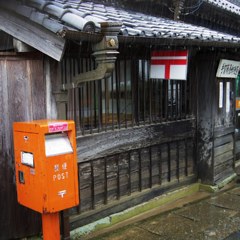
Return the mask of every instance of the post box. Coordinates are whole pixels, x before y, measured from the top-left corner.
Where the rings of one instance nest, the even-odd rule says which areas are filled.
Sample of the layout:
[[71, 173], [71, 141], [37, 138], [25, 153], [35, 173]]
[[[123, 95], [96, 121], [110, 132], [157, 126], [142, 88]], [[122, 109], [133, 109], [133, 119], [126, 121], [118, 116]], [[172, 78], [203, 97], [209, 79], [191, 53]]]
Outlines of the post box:
[[14, 146], [15, 158], [16, 180], [18, 200], [20, 204], [43, 214], [54, 213], [75, 206], [79, 204], [79, 198], [76, 149], [75, 130], [75, 125], [73, 121], [59, 121], [37, 120], [39, 121], [25, 122], [17, 122], [13, 124], [14, 136]]

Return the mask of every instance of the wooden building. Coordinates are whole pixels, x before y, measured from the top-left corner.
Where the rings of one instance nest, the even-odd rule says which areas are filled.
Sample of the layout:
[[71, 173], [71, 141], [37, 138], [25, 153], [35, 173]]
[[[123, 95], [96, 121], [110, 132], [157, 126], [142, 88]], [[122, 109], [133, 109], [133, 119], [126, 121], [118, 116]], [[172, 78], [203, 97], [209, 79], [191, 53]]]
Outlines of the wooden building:
[[[41, 231], [40, 218], [38, 214], [19, 205], [16, 199], [12, 130], [12, 122], [47, 118], [52, 119], [74, 119], [76, 123], [80, 193], [80, 205], [63, 213], [63, 230], [66, 237], [70, 230], [151, 199], [171, 189], [177, 188], [200, 180], [204, 183], [214, 185], [235, 173], [235, 165], [238, 159], [235, 129], [235, 93], [236, 83], [234, 78], [217, 78], [216, 73], [222, 59], [240, 61], [238, 30], [239, 26], [234, 23], [240, 19], [240, 6], [225, 0], [233, 8], [223, 7], [208, 0], [194, 7], [195, 12], [185, 13], [183, 4], [175, 17], [181, 20], [172, 20], [176, 6], [167, 5], [168, 1], [136, 1], [149, 7], [142, 10], [128, 1], [84, 1], [10, 0], [0, 4], [0, 104], [0, 133], [1, 137], [0, 172], [1, 185], [0, 204], [2, 210], [0, 216], [0, 239], [15, 238], [37, 234]], [[150, 78], [151, 56], [152, 52], [165, 50], [188, 51], [188, 71], [186, 80], [170, 80]], [[213, 19], [206, 11], [209, 7], [214, 15]]]

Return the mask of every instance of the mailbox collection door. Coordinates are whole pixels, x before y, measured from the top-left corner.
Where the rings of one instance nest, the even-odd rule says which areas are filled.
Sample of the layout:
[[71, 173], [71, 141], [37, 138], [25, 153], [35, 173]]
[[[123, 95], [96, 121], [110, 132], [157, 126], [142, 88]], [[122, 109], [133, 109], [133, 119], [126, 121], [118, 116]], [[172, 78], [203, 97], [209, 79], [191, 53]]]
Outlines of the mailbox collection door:
[[15, 147], [15, 159], [16, 175], [16, 179], [18, 195], [18, 199], [19, 203], [30, 208], [41, 212], [42, 200], [43, 183], [42, 166], [42, 162], [37, 160], [39, 157], [39, 152], [38, 148], [39, 142], [39, 138], [38, 134], [33, 133], [21, 132], [16, 132], [14, 138], [14, 142], [19, 143]]

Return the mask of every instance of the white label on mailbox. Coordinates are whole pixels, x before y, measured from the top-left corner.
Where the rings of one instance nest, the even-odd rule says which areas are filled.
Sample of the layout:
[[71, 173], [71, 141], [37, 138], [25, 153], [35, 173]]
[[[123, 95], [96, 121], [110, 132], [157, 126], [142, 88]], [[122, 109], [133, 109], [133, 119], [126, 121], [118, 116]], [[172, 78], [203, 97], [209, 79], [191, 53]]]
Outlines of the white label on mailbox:
[[33, 153], [25, 152], [21, 152], [21, 163], [27, 165], [31, 167], [34, 167], [34, 158]]
[[73, 151], [70, 141], [67, 135], [68, 134], [62, 133], [58, 134], [45, 135], [45, 152], [47, 157], [52, 156], [61, 155], [63, 154], [72, 153]]

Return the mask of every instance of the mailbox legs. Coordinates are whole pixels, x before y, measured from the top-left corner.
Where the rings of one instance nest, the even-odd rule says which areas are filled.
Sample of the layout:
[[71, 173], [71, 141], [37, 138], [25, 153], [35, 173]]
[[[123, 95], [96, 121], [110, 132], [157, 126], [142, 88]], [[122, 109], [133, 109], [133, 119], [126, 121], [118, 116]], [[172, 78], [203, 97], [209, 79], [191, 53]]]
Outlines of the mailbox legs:
[[55, 212], [57, 213], [43, 213], [42, 216], [42, 221], [43, 239], [46, 240], [60, 240], [60, 221], [59, 212]]

